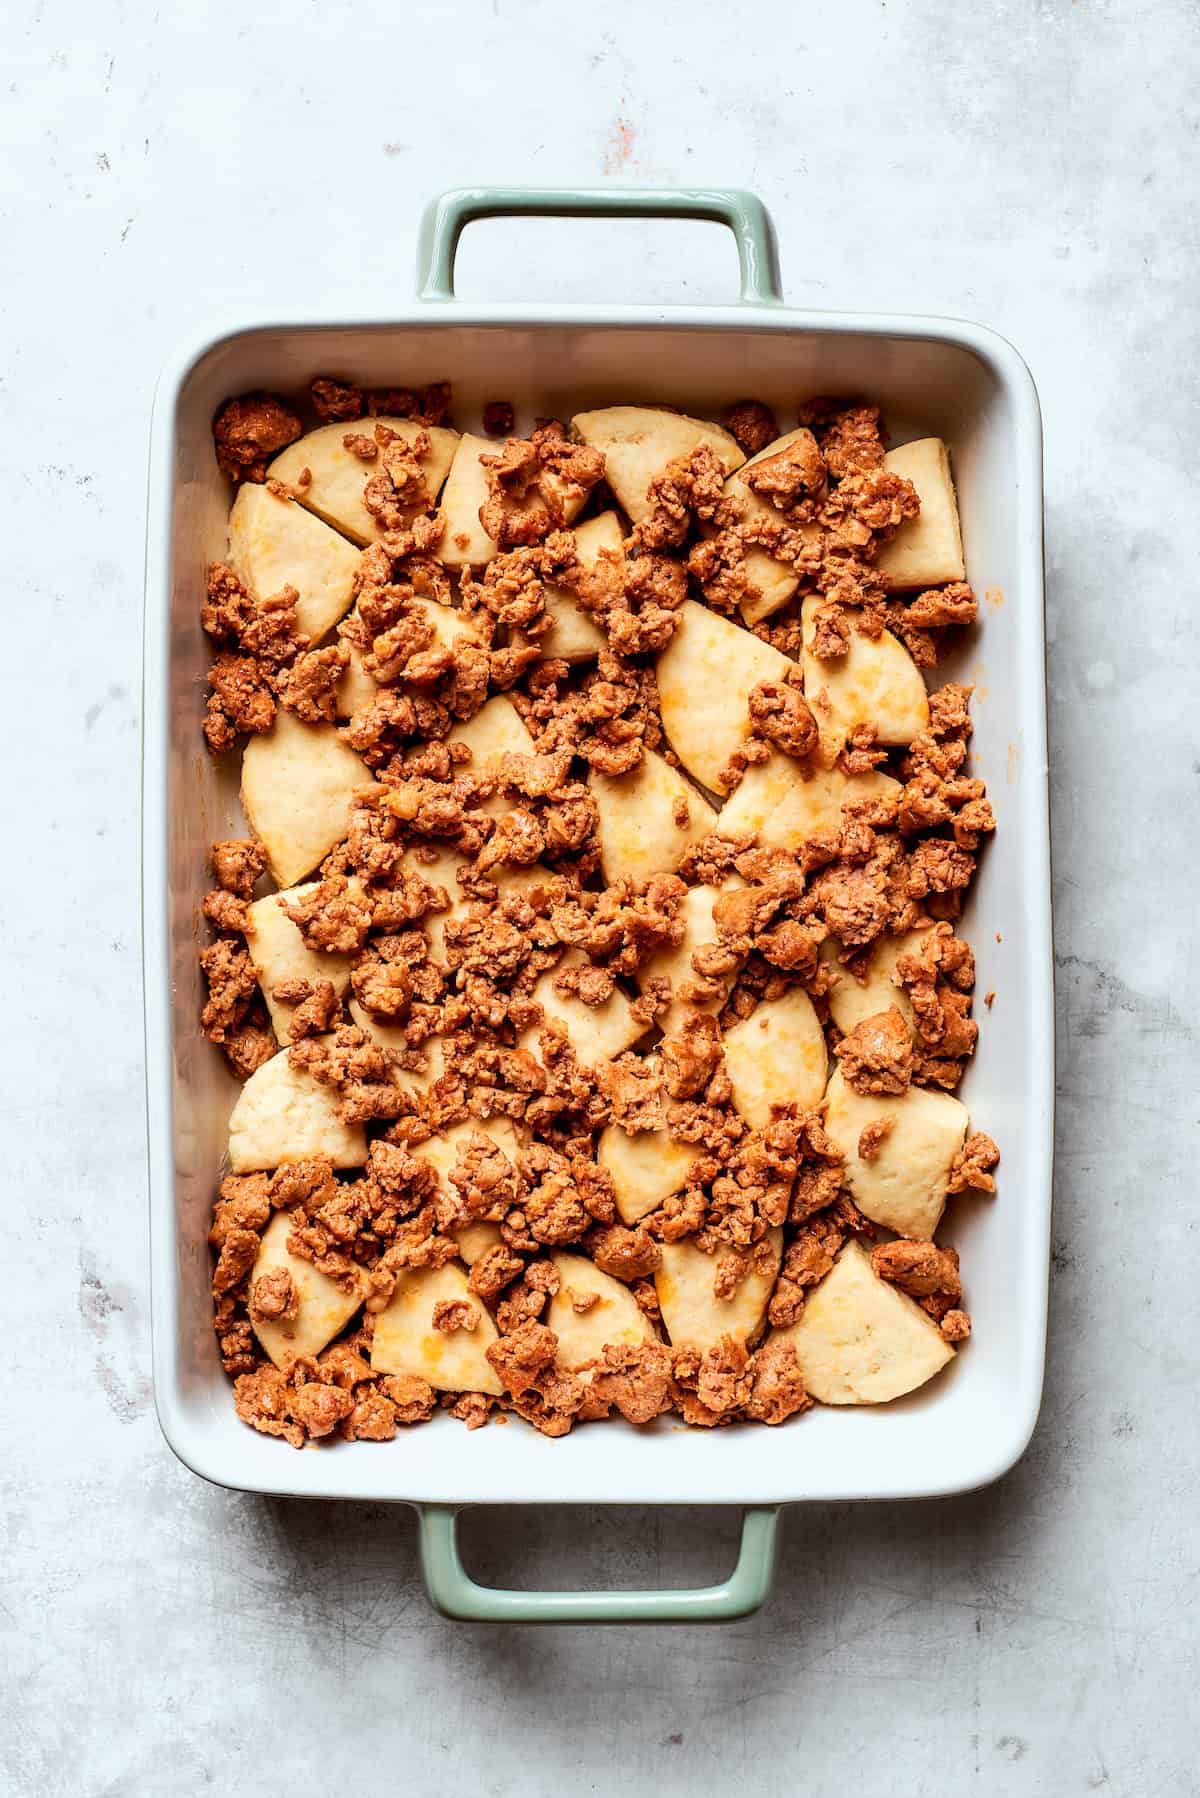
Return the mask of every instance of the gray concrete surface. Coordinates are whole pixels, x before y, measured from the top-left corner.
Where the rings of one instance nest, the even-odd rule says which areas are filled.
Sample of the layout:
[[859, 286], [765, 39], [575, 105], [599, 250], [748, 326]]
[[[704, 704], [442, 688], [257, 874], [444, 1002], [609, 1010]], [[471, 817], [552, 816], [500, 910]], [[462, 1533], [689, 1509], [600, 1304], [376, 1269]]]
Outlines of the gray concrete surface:
[[[1194, 1726], [1200, 1534], [1197, 1518], [1196, 851], [1197, 32], [1188, 0], [1011, 0], [975, 9], [936, 0], [845, 0], [836, 8], [458, 3], [441, 6], [183, 3], [154, 13], [116, 0], [43, 0], [5, 13], [0, 208], [5, 246], [0, 454], [6, 551], [4, 1034], [0, 1046], [7, 1226], [0, 1634], [6, 1698], [0, 1789], [16, 1798], [244, 1790], [559, 1793], [776, 1791], [1182, 1798], [1199, 1790]], [[440, 186], [500, 179], [718, 181], [757, 188], [775, 211], [789, 296], [822, 304], [975, 315], [1016, 340], [1038, 378], [1045, 408], [1060, 1040], [1055, 1270], [1047, 1403], [1032, 1451], [998, 1489], [957, 1502], [793, 1512], [776, 1597], [759, 1617], [720, 1631], [464, 1631], [430, 1615], [416, 1575], [410, 1514], [239, 1499], [203, 1486], [174, 1463], [157, 1433], [149, 1388], [137, 917], [136, 769], [146, 420], [164, 352], [190, 326], [277, 300], [408, 293], [418, 206]], [[466, 1534], [476, 1568], [491, 1578], [575, 1580], [582, 1551], [595, 1578], [705, 1580], [731, 1555], [733, 1520], [717, 1513], [476, 1516]], [[463, 287], [476, 294], [627, 295], [630, 245], [645, 296], [725, 297], [733, 274], [722, 235], [697, 226], [656, 249], [612, 226], [557, 238], [528, 226], [502, 261], [486, 229], [464, 242]]]

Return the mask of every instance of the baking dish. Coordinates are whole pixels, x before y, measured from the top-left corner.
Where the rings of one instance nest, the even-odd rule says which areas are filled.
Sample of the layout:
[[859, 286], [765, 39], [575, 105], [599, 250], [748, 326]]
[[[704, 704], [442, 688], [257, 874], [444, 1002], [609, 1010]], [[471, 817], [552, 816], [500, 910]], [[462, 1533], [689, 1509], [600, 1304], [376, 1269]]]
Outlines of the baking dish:
[[[1011, 345], [986, 329], [954, 321], [799, 311], [783, 307], [769, 218], [754, 196], [731, 191], [540, 191], [485, 189], [445, 194], [428, 209], [420, 237], [418, 301], [330, 320], [287, 311], [186, 344], [167, 365], [156, 395], [152, 428], [144, 652], [143, 916], [155, 1382], [159, 1417], [170, 1447], [198, 1475], [246, 1491], [409, 1503], [419, 1510], [423, 1572], [435, 1603], [451, 1616], [528, 1621], [700, 1620], [743, 1615], [770, 1589], [779, 1506], [804, 1501], [927, 1496], [965, 1491], [998, 1478], [1023, 1452], [1039, 1411], [1044, 1355], [1051, 1181], [1053, 1021], [1045, 713], [1040, 416], [1032, 377]], [[382, 385], [452, 379], [458, 416], [468, 422], [490, 398], [512, 398], [523, 422], [617, 400], [661, 401], [707, 416], [746, 394], [770, 402], [784, 421], [811, 392], [860, 393], [882, 403], [894, 440], [937, 433], [952, 446], [970, 577], [987, 598], [981, 630], [939, 676], [976, 682], [974, 771], [986, 779], [998, 818], [998, 841], [984, 856], [963, 929], [977, 950], [979, 994], [996, 989], [962, 1097], [1003, 1149], [999, 1197], [954, 1200], [953, 1238], [961, 1250], [975, 1336], [933, 1387], [881, 1410], [819, 1409], [776, 1430], [743, 1426], [712, 1432], [611, 1423], [552, 1442], [516, 1421], [470, 1434], [446, 1415], [385, 1445], [354, 1444], [294, 1453], [237, 1421], [211, 1332], [206, 1231], [235, 1083], [198, 1031], [200, 911], [210, 839], [243, 831], [235, 770], [213, 764], [200, 737], [208, 650], [198, 622], [202, 566], [224, 551], [228, 493], [211, 453], [210, 419], [222, 398], [253, 387], [295, 391], [321, 371]], [[709, 218], [734, 231], [741, 269], [741, 304], [723, 307], [459, 305], [452, 294], [455, 244], [470, 219], [513, 214]], [[738, 1569], [724, 1584], [692, 1592], [499, 1592], [475, 1586], [459, 1565], [454, 1530], [458, 1507], [522, 1502], [747, 1505]]]

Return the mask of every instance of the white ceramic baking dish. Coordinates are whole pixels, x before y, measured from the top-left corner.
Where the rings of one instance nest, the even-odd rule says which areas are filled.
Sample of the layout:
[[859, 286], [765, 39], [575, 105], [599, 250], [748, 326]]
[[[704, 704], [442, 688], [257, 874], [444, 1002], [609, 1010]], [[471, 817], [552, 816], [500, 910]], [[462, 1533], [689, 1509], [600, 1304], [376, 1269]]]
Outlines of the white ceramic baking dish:
[[[151, 451], [144, 678], [144, 937], [155, 1385], [161, 1426], [174, 1452], [201, 1476], [239, 1490], [415, 1504], [420, 1512], [424, 1569], [436, 1604], [456, 1616], [537, 1620], [706, 1618], [741, 1614], [761, 1602], [771, 1578], [777, 1510], [782, 1503], [955, 1494], [995, 1480], [1020, 1457], [1037, 1419], [1043, 1373], [1051, 1184], [1053, 1024], [1044, 667], [1041, 440], [1036, 388], [1016, 350], [989, 330], [955, 321], [786, 310], [781, 301], [769, 222], [753, 196], [733, 193], [480, 191], [442, 196], [425, 217], [417, 303], [328, 320], [289, 310], [185, 345], [165, 369], [155, 400]], [[946, 1374], [912, 1398], [880, 1409], [820, 1409], [775, 1430], [743, 1426], [710, 1432], [609, 1423], [550, 1442], [517, 1420], [471, 1434], [445, 1415], [387, 1445], [343, 1444], [297, 1453], [240, 1425], [214, 1348], [205, 1237], [235, 1085], [196, 1027], [202, 996], [196, 957], [209, 840], [243, 830], [235, 771], [215, 766], [200, 738], [208, 650], [198, 622], [203, 565], [224, 551], [229, 492], [214, 463], [209, 423], [221, 399], [252, 387], [297, 391], [321, 371], [383, 385], [452, 379], [458, 417], [468, 424], [488, 398], [512, 397], [523, 421], [617, 400], [662, 401], [713, 418], [736, 397], [762, 397], [787, 421], [811, 392], [860, 394], [882, 403], [894, 440], [937, 433], [951, 445], [971, 580], [988, 597], [961, 661], [938, 674], [976, 682], [974, 770], [988, 781], [999, 833], [985, 853], [964, 926], [978, 954], [978, 993], [996, 992], [962, 1096], [1004, 1151], [998, 1197], [952, 1201], [949, 1232], [960, 1249], [975, 1333]], [[468, 219], [512, 212], [716, 218], [735, 231], [742, 270], [742, 303], [731, 307], [460, 305], [453, 300], [453, 248]], [[584, 1502], [748, 1505], [742, 1556], [731, 1580], [700, 1592], [548, 1594], [483, 1590], [461, 1571], [454, 1539], [455, 1509], [473, 1503]]]

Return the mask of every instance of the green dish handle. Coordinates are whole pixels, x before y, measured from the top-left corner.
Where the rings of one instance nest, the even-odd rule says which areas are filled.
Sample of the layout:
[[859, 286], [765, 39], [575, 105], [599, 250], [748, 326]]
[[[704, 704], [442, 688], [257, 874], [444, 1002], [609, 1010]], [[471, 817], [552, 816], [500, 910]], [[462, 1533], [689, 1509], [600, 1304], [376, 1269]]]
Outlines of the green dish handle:
[[463, 227], [474, 220], [499, 216], [657, 218], [687, 218], [722, 223], [733, 233], [739, 255], [741, 302], [760, 306], [783, 304], [774, 230], [767, 210], [758, 196], [741, 189], [565, 188], [482, 187], [451, 190], [435, 198], [424, 211], [418, 241], [418, 294], [422, 300], [453, 301], [454, 259]]
[[460, 1621], [533, 1624], [572, 1623], [691, 1623], [728, 1621], [751, 1614], [762, 1605], [771, 1588], [776, 1560], [779, 1506], [750, 1507], [744, 1513], [738, 1562], [727, 1580], [714, 1586], [686, 1589], [583, 1591], [526, 1591], [486, 1587], [474, 1582], [463, 1566], [457, 1542], [457, 1505], [418, 1504], [420, 1562], [430, 1600], [442, 1615]]

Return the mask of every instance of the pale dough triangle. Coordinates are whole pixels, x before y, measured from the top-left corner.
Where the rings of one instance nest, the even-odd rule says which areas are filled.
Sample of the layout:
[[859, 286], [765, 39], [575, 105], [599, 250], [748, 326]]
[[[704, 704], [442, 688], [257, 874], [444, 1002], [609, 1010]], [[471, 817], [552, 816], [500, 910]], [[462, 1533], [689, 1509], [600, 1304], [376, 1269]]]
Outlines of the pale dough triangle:
[[[440, 509], [446, 521], [446, 528], [436, 553], [447, 568], [482, 567], [499, 553], [499, 546], [483, 527], [479, 514], [489, 495], [486, 472], [480, 457], [498, 457], [503, 449], [503, 442], [463, 433], [458, 443], [442, 493]], [[567, 524], [576, 516], [586, 500], [586, 493], [578, 492], [563, 500], [563, 511]]]
[[[876, 939], [867, 958], [864, 979], [860, 981], [847, 969], [838, 967], [836, 983], [829, 992], [829, 1009], [834, 1022], [843, 1035], [848, 1034], [865, 1019], [893, 1007], [898, 1009], [911, 1031], [915, 1030], [914, 1014], [907, 992], [893, 980], [897, 963], [902, 956], [916, 955], [933, 927], [927, 926], [894, 936], [882, 936]], [[837, 963], [838, 946], [835, 938], [827, 938], [821, 946], [822, 957]]]
[[644, 881], [656, 873], [674, 873], [689, 848], [713, 831], [717, 818], [710, 804], [679, 772], [654, 751], [646, 750], [637, 766], [627, 774], [611, 776], [593, 770], [588, 781], [598, 807], [602, 866], [605, 880], [610, 884], [623, 877]]
[[687, 1344], [703, 1352], [714, 1346], [725, 1334], [744, 1344], [753, 1340], [761, 1329], [782, 1258], [783, 1229], [774, 1227], [767, 1236], [771, 1261], [764, 1270], [751, 1270], [728, 1298], [717, 1299], [713, 1287], [720, 1255], [707, 1255], [690, 1239], [662, 1244], [662, 1263], [654, 1278], [665, 1329], [673, 1346]]
[[[362, 436], [372, 440], [375, 426], [380, 424], [411, 444], [423, 430], [430, 440], [430, 450], [420, 461], [430, 502], [435, 500], [446, 478], [459, 439], [456, 431], [393, 417], [371, 417], [344, 423], [331, 423], [311, 431], [286, 448], [270, 465], [267, 475], [294, 490], [301, 504], [323, 521], [365, 547], [383, 535], [379, 523], [362, 502], [365, 485], [382, 467], [378, 457], [366, 461], [345, 446], [346, 436]], [[312, 477], [305, 487], [299, 484], [299, 476], [306, 467]]]
[[715, 942], [718, 934], [713, 915], [715, 903], [722, 893], [737, 889], [745, 885], [739, 876], [733, 875], [718, 888], [702, 885], [689, 888], [680, 906], [685, 932], [677, 945], [657, 951], [644, 962], [636, 976], [640, 986], [645, 987], [652, 977], [666, 977], [671, 983], [671, 1000], [667, 1011], [658, 1020], [664, 1035], [678, 1031], [691, 1015], [699, 1013], [714, 1015], [721, 1009], [736, 977], [736, 968], [719, 978], [717, 996], [705, 1001], [685, 1000], [682, 995], [683, 986], [698, 979], [691, 960], [696, 951]]
[[808, 1108], [819, 1103], [826, 1086], [827, 1056], [824, 1034], [808, 993], [796, 986], [777, 999], [762, 1001], [751, 1015], [729, 1028], [724, 1035], [725, 1064], [733, 1087], [734, 1102], [742, 1117], [755, 1128], [764, 1129], [770, 1122], [774, 1108], [792, 1103]]
[[[573, 1371], [597, 1359], [607, 1344], [632, 1344], [656, 1340], [654, 1329], [626, 1285], [600, 1270], [590, 1259], [582, 1255], [556, 1252], [551, 1257], [560, 1282], [558, 1291], [552, 1298], [544, 1322], [558, 1335], [557, 1365]], [[595, 1293], [597, 1301], [583, 1312], [576, 1311], [572, 1303], [573, 1296], [584, 1297]]]
[[913, 483], [920, 500], [919, 515], [902, 523], [891, 539], [880, 545], [875, 564], [892, 589], [913, 589], [964, 580], [965, 571], [958, 511], [947, 446], [940, 438], [927, 438], [905, 444], [885, 455], [885, 468]]
[[701, 1148], [673, 1139], [665, 1128], [630, 1133], [613, 1123], [601, 1132], [597, 1148], [597, 1161], [612, 1177], [618, 1214], [626, 1225], [632, 1225], [686, 1185], [692, 1169], [705, 1153]]
[[[496, 1327], [481, 1300], [471, 1293], [462, 1267], [450, 1262], [441, 1268], [420, 1268], [401, 1272], [392, 1300], [376, 1318], [371, 1353], [373, 1372], [417, 1376], [438, 1390], [480, 1392], [499, 1397], [504, 1389], [486, 1357], [486, 1350], [499, 1339]], [[446, 1333], [434, 1327], [433, 1312], [439, 1302], [467, 1301], [478, 1314], [474, 1329]]]
[[306, 883], [287, 891], [269, 894], [248, 907], [253, 932], [246, 937], [247, 950], [259, 976], [259, 982], [277, 1040], [285, 1047], [290, 1040], [288, 1032], [295, 1006], [274, 1000], [274, 988], [287, 980], [330, 981], [338, 997], [343, 998], [349, 985], [351, 957], [308, 949], [297, 926], [286, 913], [281, 902], [302, 899], [317, 883]]
[[[828, 1134], [845, 1157], [844, 1181], [859, 1208], [872, 1220], [908, 1238], [931, 1240], [945, 1205], [950, 1167], [964, 1140], [968, 1124], [967, 1109], [946, 1092], [911, 1086], [901, 1095], [863, 1095], [852, 1090], [838, 1067], [829, 1081], [825, 1122]], [[861, 1130], [887, 1116], [895, 1122], [872, 1159], [863, 1160], [857, 1151]]]
[[954, 1351], [927, 1314], [905, 1293], [876, 1276], [867, 1253], [852, 1240], [842, 1250], [831, 1272], [811, 1292], [797, 1321], [788, 1328], [773, 1330], [767, 1342], [790, 1342], [795, 1348], [806, 1390], [818, 1401], [832, 1405], [884, 1403], [920, 1387], [954, 1358]]
[[291, 1067], [286, 1049], [258, 1067], [242, 1087], [229, 1121], [229, 1161], [233, 1173], [267, 1170], [310, 1157], [325, 1157], [340, 1169], [365, 1165], [367, 1149], [363, 1126], [344, 1123], [337, 1114], [335, 1090], [316, 1081], [308, 1071]]
[[572, 435], [605, 454], [605, 478], [623, 509], [635, 524], [647, 516], [650, 509], [646, 491], [651, 480], [662, 473], [669, 462], [704, 444], [710, 447], [730, 473], [746, 459], [733, 437], [719, 426], [677, 413], [649, 407], [617, 406], [577, 414], [572, 420]]
[[303, 507], [259, 484], [245, 482], [240, 488], [229, 517], [229, 560], [234, 572], [257, 600], [269, 599], [290, 584], [299, 594], [296, 611], [298, 627], [313, 645], [325, 636], [349, 609], [353, 600], [353, 581], [361, 553], [341, 535]]
[[734, 752], [742, 748], [750, 736], [749, 693], [760, 681], [781, 682], [795, 665], [779, 651], [696, 601], [688, 600], [680, 610], [680, 622], [668, 646], [658, 658], [657, 671], [664, 730], [684, 766], [703, 785], [715, 791], [726, 791], [729, 783], [720, 777]]
[[353, 800], [375, 784], [374, 777], [333, 726], [304, 724], [290, 711], [280, 707], [271, 732], [250, 738], [243, 757], [241, 795], [246, 818], [266, 851], [272, 875], [281, 887], [289, 887], [306, 876], [347, 833]]
[[929, 728], [928, 696], [921, 673], [902, 643], [887, 629], [875, 640], [858, 631], [852, 614], [849, 652], [839, 657], [821, 660], [811, 653], [816, 614], [826, 602], [816, 594], [802, 602], [802, 624], [805, 697], [819, 725], [825, 759], [833, 760], [857, 725], [874, 724], [878, 742], [889, 745], [906, 745]]
[[316, 1357], [345, 1326], [363, 1303], [364, 1291], [361, 1279], [350, 1291], [321, 1272], [309, 1261], [289, 1253], [286, 1242], [294, 1224], [289, 1213], [278, 1211], [263, 1234], [260, 1251], [251, 1274], [251, 1288], [261, 1276], [276, 1269], [285, 1269], [291, 1277], [299, 1299], [297, 1316], [288, 1322], [251, 1318], [253, 1331], [275, 1366], [285, 1370], [297, 1358]]

